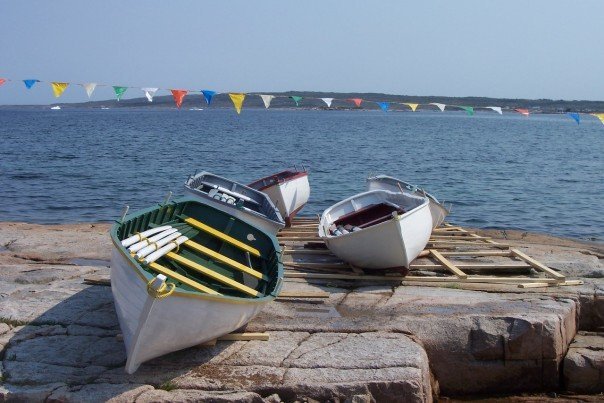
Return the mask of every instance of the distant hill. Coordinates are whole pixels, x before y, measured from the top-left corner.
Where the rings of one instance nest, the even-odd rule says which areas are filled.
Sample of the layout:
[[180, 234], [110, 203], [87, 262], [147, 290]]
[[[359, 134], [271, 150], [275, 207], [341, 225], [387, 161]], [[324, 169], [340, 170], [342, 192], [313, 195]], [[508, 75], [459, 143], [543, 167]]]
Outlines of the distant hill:
[[[340, 99], [360, 98], [364, 100], [373, 102], [363, 102], [360, 109], [380, 109], [374, 102], [405, 102], [422, 104], [435, 103], [442, 103], [448, 105], [455, 105], [479, 107], [498, 106], [506, 110], [521, 108], [529, 109], [533, 113], [562, 113], [570, 111], [588, 113], [604, 111], [604, 101], [562, 100], [538, 99], [516, 99], [472, 97], [418, 96], [375, 93], [344, 93], [326, 92], [290, 91], [281, 93], [267, 92], [278, 97], [271, 102], [271, 108], [290, 108], [295, 107], [294, 101], [286, 97], [294, 95], [303, 97], [299, 108], [312, 108], [327, 109], [325, 103], [318, 98], [335, 98], [331, 109], [358, 109], [351, 103]], [[171, 95], [155, 96], [152, 103], [145, 98], [124, 99], [118, 102], [114, 99], [78, 103], [52, 104], [57, 105], [81, 108], [99, 108], [103, 106], [114, 108], [175, 108], [174, 102]], [[203, 107], [208, 107], [202, 95], [198, 94], [191, 94], [186, 96], [182, 108]], [[211, 107], [224, 108], [231, 108], [232, 104], [227, 94], [217, 94], [213, 99]], [[258, 95], [248, 95], [245, 100], [244, 108], [264, 108], [264, 104]], [[45, 108], [49, 106], [0, 106], [1, 109], [14, 108]], [[405, 106], [393, 105], [393, 109], [406, 110]]]

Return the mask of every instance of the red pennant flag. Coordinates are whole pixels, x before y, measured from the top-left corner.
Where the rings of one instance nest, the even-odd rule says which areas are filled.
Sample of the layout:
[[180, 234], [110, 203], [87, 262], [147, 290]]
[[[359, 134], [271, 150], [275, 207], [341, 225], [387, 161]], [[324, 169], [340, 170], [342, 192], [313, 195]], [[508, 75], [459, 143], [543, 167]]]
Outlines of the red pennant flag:
[[523, 109], [519, 108], [514, 110], [521, 114], [528, 117], [529, 115], [529, 110], [527, 109]]
[[183, 102], [185, 96], [187, 95], [188, 91], [186, 90], [182, 90], [172, 89], [171, 92], [173, 96], [175, 103], [178, 108], [180, 108]]
[[6, 79], [0, 78], [0, 86], [4, 84], [6, 81]]
[[349, 101], [351, 101], [357, 106], [355, 107], [360, 107], [361, 104], [363, 100], [359, 98], [352, 98], [354, 99], [349, 99]]

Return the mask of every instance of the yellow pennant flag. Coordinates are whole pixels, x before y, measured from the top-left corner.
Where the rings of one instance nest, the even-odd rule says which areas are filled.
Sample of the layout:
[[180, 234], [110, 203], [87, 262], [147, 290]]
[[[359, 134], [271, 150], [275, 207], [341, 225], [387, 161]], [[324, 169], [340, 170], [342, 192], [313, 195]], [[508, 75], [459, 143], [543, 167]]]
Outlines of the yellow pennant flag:
[[406, 105], [410, 107], [413, 112], [415, 112], [417, 108], [420, 105], [416, 103], [403, 103]]
[[67, 87], [68, 87], [69, 83], [59, 82], [52, 82], [51, 84], [53, 91], [55, 97], [60, 97]]
[[604, 113], [595, 113], [592, 115], [596, 116], [604, 125]]
[[246, 94], [242, 93], [229, 93], [229, 96], [234, 105], [235, 108], [238, 114], [240, 114], [242, 107]]

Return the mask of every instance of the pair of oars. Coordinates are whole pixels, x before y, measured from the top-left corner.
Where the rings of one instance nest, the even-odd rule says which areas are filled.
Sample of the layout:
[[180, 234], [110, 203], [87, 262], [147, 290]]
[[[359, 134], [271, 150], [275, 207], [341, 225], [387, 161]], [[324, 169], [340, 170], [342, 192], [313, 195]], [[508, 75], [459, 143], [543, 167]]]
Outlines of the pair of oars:
[[169, 226], [164, 226], [155, 228], [148, 230], [122, 241], [122, 245], [127, 247], [129, 245], [129, 251], [140, 261], [146, 264], [154, 262], [163, 256], [167, 254], [198, 234], [198, 231], [183, 223], [179, 223]]

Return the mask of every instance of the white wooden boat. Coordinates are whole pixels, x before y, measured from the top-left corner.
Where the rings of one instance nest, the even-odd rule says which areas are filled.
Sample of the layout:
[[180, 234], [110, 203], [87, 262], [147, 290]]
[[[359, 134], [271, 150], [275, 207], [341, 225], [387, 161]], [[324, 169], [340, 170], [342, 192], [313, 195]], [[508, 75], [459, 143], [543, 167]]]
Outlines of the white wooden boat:
[[374, 190], [355, 195], [326, 209], [322, 215], [319, 226], [319, 235], [334, 254], [343, 260], [357, 267], [370, 269], [407, 268], [425, 247], [432, 231], [432, 221], [427, 198], [398, 192], [398, 193], [382, 190]]
[[267, 194], [281, 213], [285, 220], [286, 226], [291, 226], [292, 220], [308, 201], [310, 194], [310, 188], [307, 171], [294, 169], [284, 171], [256, 180], [247, 186], [263, 192]]
[[279, 293], [283, 277], [283, 267], [278, 258], [279, 247], [275, 236], [219, 210], [190, 198], [135, 213], [116, 223], [110, 231], [113, 244], [111, 262], [111, 285], [117, 313], [127, 352], [126, 372], [134, 373], [141, 363], [174, 351], [197, 345], [231, 332], [243, 326]]
[[447, 216], [451, 211], [445, 207], [444, 203], [439, 202], [433, 195], [418, 187], [401, 180], [385, 175], [378, 175], [367, 179], [367, 190], [386, 190], [394, 192], [400, 192], [412, 195], [424, 196], [428, 198], [433, 222], [433, 228], [435, 228], [442, 224]]
[[188, 178], [185, 184], [185, 192], [205, 203], [236, 217], [247, 221], [254, 225], [259, 227], [270, 233], [275, 234], [281, 229], [285, 227], [285, 223], [280, 213], [271, 200], [265, 193], [231, 180], [208, 172], [202, 172]]
[[54, 110], [61, 110], [61, 107], [57, 105], [55, 106], [53, 106], [49, 109]]

